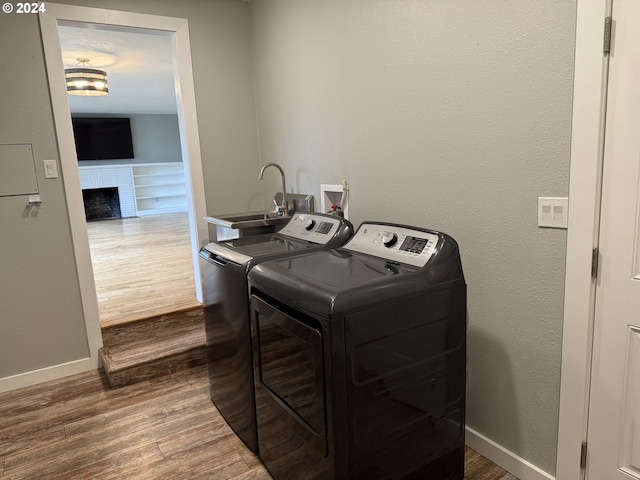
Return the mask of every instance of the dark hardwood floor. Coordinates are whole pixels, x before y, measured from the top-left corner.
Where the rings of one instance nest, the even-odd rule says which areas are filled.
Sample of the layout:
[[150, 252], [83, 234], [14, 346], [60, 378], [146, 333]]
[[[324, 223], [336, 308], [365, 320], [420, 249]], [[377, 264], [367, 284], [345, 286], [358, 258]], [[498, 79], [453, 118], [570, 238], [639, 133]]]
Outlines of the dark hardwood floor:
[[[103, 374], [95, 371], [0, 394], [0, 475], [1, 479], [196, 479], [267, 480], [271, 478], [261, 463], [231, 431], [209, 399], [207, 369], [203, 366], [114, 390], [110, 389]], [[466, 449], [465, 478], [471, 480], [518, 480], [514, 476], [493, 464], [472, 450]]]

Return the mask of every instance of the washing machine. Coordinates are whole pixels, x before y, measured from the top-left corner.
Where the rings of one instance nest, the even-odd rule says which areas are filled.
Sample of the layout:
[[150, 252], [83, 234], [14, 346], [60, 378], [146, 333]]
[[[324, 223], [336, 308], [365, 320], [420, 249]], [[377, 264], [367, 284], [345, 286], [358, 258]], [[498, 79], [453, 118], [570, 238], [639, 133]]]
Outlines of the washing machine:
[[306, 252], [343, 245], [355, 233], [351, 223], [339, 217], [313, 213], [296, 213], [279, 232], [209, 243], [199, 251], [199, 261], [203, 284], [204, 310], [208, 367], [211, 398], [219, 411], [234, 431], [253, 452], [257, 453], [256, 425], [251, 341], [250, 334], [248, 295], [246, 274], [255, 265], [264, 260], [297, 255]]
[[259, 455], [275, 480], [386, 479], [458, 480], [464, 477], [466, 334], [466, 287], [457, 243], [447, 234], [431, 230], [377, 222], [365, 222], [343, 247], [260, 263], [247, 274], [250, 299]]

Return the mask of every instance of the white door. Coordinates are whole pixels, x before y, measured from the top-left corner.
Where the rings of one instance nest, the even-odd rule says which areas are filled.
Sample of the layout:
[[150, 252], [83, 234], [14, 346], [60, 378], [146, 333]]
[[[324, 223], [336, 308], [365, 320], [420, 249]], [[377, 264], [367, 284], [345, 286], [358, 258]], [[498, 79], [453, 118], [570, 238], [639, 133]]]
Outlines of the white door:
[[614, 40], [610, 57], [603, 181], [600, 241], [600, 269], [596, 294], [596, 307], [590, 407], [588, 429], [588, 450], [586, 478], [596, 480], [640, 479], [640, 175], [640, 0], [613, 0]]

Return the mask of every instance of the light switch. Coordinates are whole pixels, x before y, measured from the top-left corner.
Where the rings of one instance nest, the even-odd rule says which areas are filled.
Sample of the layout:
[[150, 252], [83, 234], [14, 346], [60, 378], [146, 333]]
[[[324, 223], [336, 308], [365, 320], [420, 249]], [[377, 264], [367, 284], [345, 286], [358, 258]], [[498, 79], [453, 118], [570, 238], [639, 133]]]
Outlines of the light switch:
[[538, 197], [538, 227], [563, 228], [568, 228], [568, 197]]
[[539, 214], [539, 218], [538, 225], [548, 225], [552, 224], [553, 220], [552, 215], [552, 205], [548, 202], [543, 202], [539, 207], [540, 211]]
[[45, 178], [58, 178], [58, 174], [56, 161], [54, 160], [43, 160], [44, 167], [45, 173]]

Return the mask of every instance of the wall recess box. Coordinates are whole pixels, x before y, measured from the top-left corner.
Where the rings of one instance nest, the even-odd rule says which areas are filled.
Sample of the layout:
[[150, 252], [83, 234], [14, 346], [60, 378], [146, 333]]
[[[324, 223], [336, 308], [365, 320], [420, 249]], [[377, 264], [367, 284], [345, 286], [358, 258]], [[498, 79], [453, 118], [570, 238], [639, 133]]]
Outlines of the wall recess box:
[[565, 229], [568, 228], [568, 197], [538, 197], [538, 227], [559, 228]]
[[[340, 205], [343, 193], [343, 185], [333, 184], [320, 184], [321, 196], [321, 213], [330, 213], [332, 205]], [[349, 219], [348, 196], [347, 197], [343, 212], [345, 219]], [[347, 188], [347, 196], [348, 194], [348, 186]]]
[[0, 166], [2, 170], [0, 177], [0, 196], [11, 196], [35, 194], [39, 193], [38, 187], [33, 152], [32, 144], [0, 144]]

